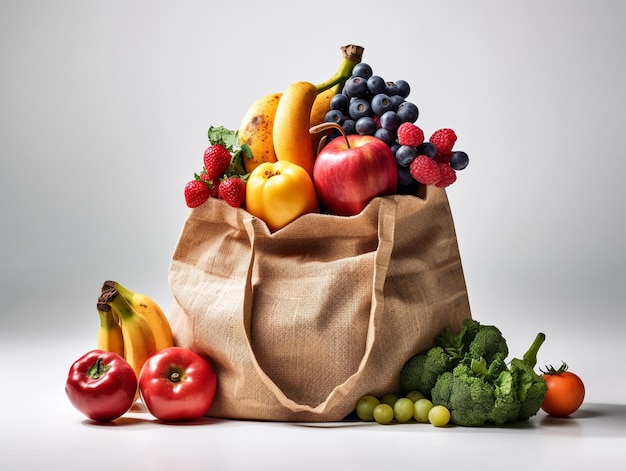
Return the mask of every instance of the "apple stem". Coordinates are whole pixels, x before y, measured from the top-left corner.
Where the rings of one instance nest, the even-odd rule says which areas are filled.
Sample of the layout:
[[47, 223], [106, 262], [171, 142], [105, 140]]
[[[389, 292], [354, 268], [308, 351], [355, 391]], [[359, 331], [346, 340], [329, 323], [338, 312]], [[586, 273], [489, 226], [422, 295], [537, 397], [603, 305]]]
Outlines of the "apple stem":
[[349, 140], [344, 130], [339, 124], [332, 122], [325, 122], [318, 125], [314, 126], [309, 129], [310, 134], [313, 135], [323, 133], [324, 137], [320, 141], [320, 145], [318, 149], [318, 153], [323, 146], [326, 142], [326, 139], [331, 130], [335, 130], [339, 131], [345, 140], [348, 148], [352, 148], [351, 147]]
[[91, 365], [86, 374], [90, 379], [94, 380], [98, 380], [102, 378], [106, 373], [110, 367], [110, 365], [103, 365], [102, 357], [98, 357], [98, 358], [95, 364]]
[[170, 373], [170, 377], [169, 378], [171, 382], [176, 383], [181, 382], [182, 380], [182, 376], [180, 372], [178, 371], [174, 371]]

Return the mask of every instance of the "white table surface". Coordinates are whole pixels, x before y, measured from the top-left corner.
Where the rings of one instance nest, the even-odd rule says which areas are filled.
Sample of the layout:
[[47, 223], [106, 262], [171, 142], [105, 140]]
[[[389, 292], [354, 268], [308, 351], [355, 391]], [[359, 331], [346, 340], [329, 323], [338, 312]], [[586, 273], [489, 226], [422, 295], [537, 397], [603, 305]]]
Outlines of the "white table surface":
[[[273, 470], [362, 469], [472, 469], [515, 470], [519, 469], [608, 470], [624, 469], [626, 461], [626, 403], [623, 399], [626, 384], [623, 373], [612, 365], [599, 363], [597, 376], [582, 367], [588, 391], [586, 401], [578, 412], [565, 419], [550, 418], [542, 412], [528, 422], [502, 427], [463, 428], [457, 427], [436, 428], [430, 425], [413, 423], [382, 426], [377, 424], [354, 421], [335, 423], [270, 423], [206, 418], [193, 423], [173, 425], [160, 423], [139, 406], [111, 424], [94, 424], [72, 407], [64, 394], [64, 384], [70, 364], [83, 353], [93, 347], [91, 335], [73, 333], [60, 343], [55, 335], [41, 335], [27, 343], [20, 335], [2, 341], [0, 358], [3, 374], [0, 398], [3, 408], [1, 426], [0, 461], [4, 470], [74, 469], [95, 470], [158, 469], [210, 469], [217, 470], [264, 469]], [[618, 343], [607, 342], [609, 353], [622, 350]], [[609, 385], [604, 383], [609, 371], [615, 372]]]

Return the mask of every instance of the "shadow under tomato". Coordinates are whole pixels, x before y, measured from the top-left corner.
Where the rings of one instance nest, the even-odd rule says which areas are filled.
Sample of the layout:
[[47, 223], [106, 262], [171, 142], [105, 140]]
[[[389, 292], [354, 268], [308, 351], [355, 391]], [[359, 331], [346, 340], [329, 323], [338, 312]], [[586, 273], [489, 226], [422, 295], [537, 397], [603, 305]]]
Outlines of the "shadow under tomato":
[[622, 437], [626, 436], [626, 405], [618, 404], [610, 404], [584, 403], [579, 410], [568, 416], [562, 417], [551, 416], [546, 414], [541, 417], [540, 426], [552, 431], [565, 434], [571, 434], [600, 437]]

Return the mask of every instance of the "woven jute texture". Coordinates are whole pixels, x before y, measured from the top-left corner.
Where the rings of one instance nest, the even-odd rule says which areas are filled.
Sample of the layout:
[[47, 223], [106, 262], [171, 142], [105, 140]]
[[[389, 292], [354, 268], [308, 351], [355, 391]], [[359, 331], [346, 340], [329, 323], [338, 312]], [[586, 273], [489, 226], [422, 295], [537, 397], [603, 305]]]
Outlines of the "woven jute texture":
[[192, 349], [207, 358], [218, 372], [217, 395], [207, 415], [223, 418], [303, 422], [340, 421], [350, 414], [361, 396], [398, 391], [399, 370], [411, 356], [431, 346], [435, 336], [446, 327], [457, 328], [471, 313], [452, 215], [445, 190], [428, 186], [421, 196], [399, 195], [375, 198], [361, 213], [351, 218], [309, 213], [272, 234], [263, 221], [214, 198], [188, 213], [170, 264], [169, 283], [174, 299], [170, 318], [177, 345]]

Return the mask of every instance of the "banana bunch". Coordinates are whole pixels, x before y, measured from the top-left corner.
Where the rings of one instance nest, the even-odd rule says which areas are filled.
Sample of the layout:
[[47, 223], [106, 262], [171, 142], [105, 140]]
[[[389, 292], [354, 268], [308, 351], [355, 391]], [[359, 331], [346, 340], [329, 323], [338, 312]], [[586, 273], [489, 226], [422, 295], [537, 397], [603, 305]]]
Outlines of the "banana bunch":
[[97, 348], [102, 350], [115, 352], [124, 357], [134, 370], [138, 378], [141, 368], [147, 359], [162, 349], [174, 346], [172, 330], [165, 314], [158, 304], [147, 295], [131, 291], [114, 281], [105, 281], [97, 305], [100, 323], [97, 335]]
[[355, 65], [360, 63], [364, 49], [359, 46], [349, 45], [341, 48], [342, 60], [335, 74], [325, 81], [316, 85], [306, 81], [298, 81], [291, 84], [282, 92], [265, 95], [254, 102], [245, 113], [238, 131], [239, 142], [249, 146], [252, 157], [244, 159], [245, 171], [250, 172], [262, 163], [284, 160], [300, 165], [312, 176], [313, 167], [319, 138], [308, 133], [310, 128], [323, 122], [326, 114], [330, 109], [330, 102], [333, 96], [341, 91], [344, 83], [350, 76]]

